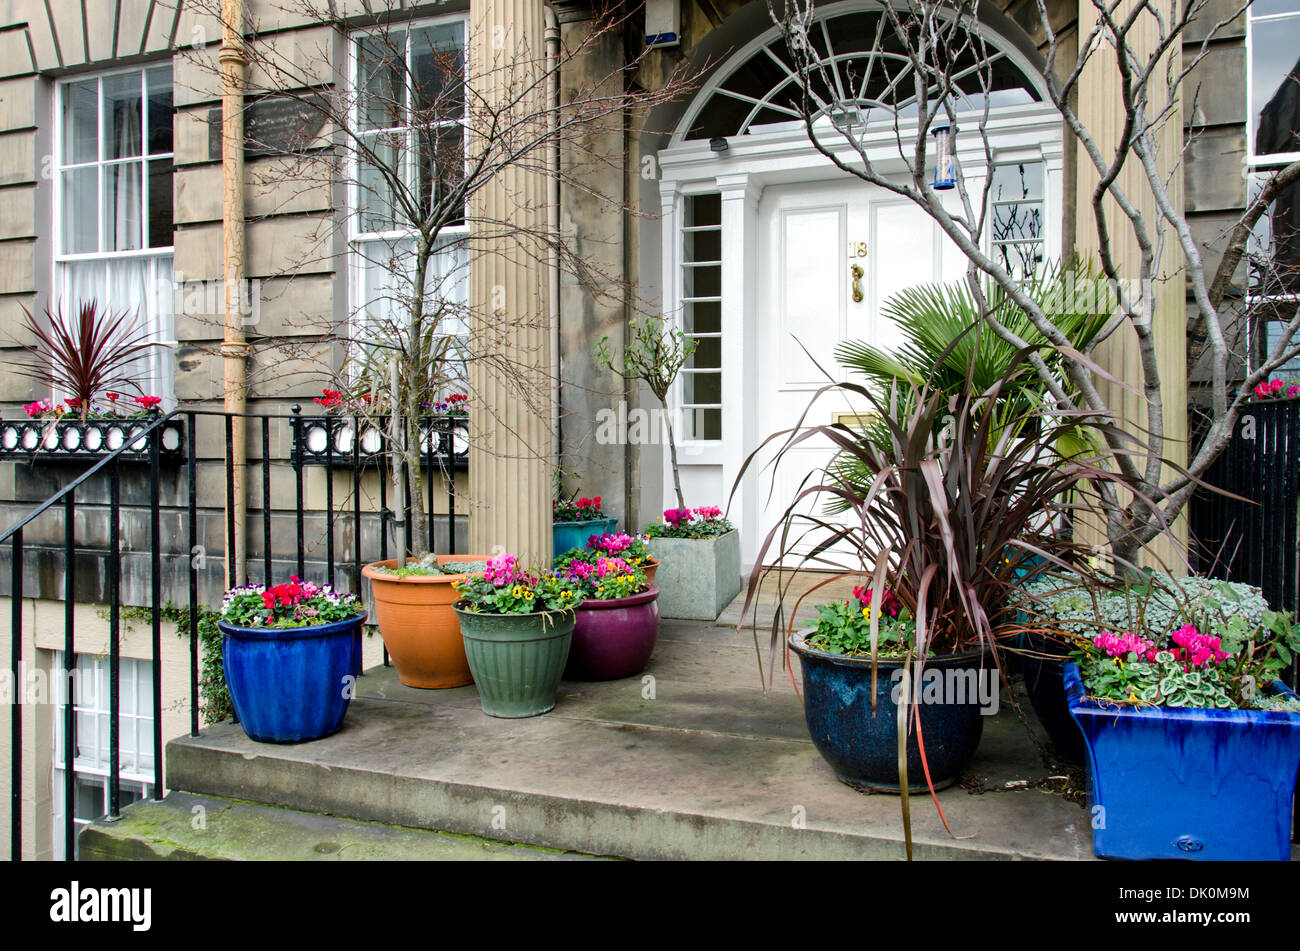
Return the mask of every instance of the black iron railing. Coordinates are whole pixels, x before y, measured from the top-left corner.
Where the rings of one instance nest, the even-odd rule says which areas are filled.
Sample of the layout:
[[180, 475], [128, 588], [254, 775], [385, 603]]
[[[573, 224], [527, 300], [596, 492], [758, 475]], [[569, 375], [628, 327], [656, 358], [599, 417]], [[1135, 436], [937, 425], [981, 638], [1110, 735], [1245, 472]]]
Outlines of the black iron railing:
[[[78, 558], [104, 558], [103, 587], [81, 600], [107, 604], [109, 684], [108, 808], [111, 819], [120, 815], [120, 638], [123, 619], [123, 515], [128, 509], [136, 518], [147, 511], [149, 564], [147, 590], [153, 693], [153, 795], [160, 798], [165, 790], [163, 746], [161, 638], [164, 602], [188, 603], [190, 732], [197, 736], [200, 726], [199, 651], [198, 623], [201, 605], [214, 599], [213, 580], [228, 588], [239, 576], [236, 549], [234, 437], [237, 417], [246, 420], [247, 485], [260, 475], [260, 512], [260, 557], [247, 556], [247, 580], [273, 583], [275, 567], [273, 520], [287, 514], [288, 504], [277, 509], [273, 491], [273, 469], [287, 465], [293, 469], [295, 542], [290, 561], [301, 576], [308, 576], [306, 517], [323, 521], [324, 553], [311, 561], [329, 584], [339, 586], [335, 530], [350, 519], [351, 563], [346, 585], [359, 595], [366, 556], [363, 527], [371, 522], [375, 561], [390, 558], [389, 531], [411, 522], [409, 503], [400, 515], [389, 506], [389, 479], [379, 477], [377, 511], [363, 511], [363, 476], [391, 446], [382, 431], [364, 456], [359, 439], [350, 440], [347, 452], [336, 453], [338, 433], [351, 424], [353, 434], [365, 431], [360, 417], [304, 417], [296, 405], [290, 415], [237, 415], [203, 410], [178, 410], [135, 426], [128, 441], [100, 455], [87, 469], [30, 510], [0, 536], [0, 553], [7, 548], [11, 559], [11, 671], [15, 687], [11, 715], [11, 856], [22, 858], [23, 726], [23, 595], [51, 597], [57, 592], [24, 592], [28, 556], [50, 555], [50, 544], [31, 545], [24, 536], [42, 517], [61, 511], [65, 522], [58, 553], [63, 569], [64, 632], [61, 676], [70, 688], [76, 663], [76, 605], [79, 599]], [[421, 451], [428, 489], [428, 549], [456, 553], [455, 478], [465, 417], [431, 417], [421, 422], [426, 442]], [[75, 704], [69, 694], [63, 708], [63, 827], [66, 859], [75, 855]], [[200, 521], [221, 507], [226, 511], [221, 580], [205, 577]], [[223, 504], [200, 504], [199, 467], [216, 463], [223, 467]], [[131, 504], [123, 499], [123, 472], [138, 478], [140, 464], [148, 465], [148, 504]], [[311, 466], [325, 466], [325, 506], [307, 508], [305, 476]], [[199, 455], [199, 422], [220, 428], [225, 442], [218, 457]], [[446, 544], [436, 545], [435, 488], [440, 480], [447, 486]], [[350, 470], [351, 511], [335, 510], [335, 480], [340, 464]], [[184, 480], [167, 505], [162, 501], [164, 463], [186, 469]], [[185, 584], [164, 583], [163, 566], [184, 559]], [[79, 523], [90, 534], [95, 515], [107, 520], [94, 525], [107, 542], [93, 545], [77, 535]], [[323, 426], [326, 438], [320, 452], [307, 449], [306, 434]], [[186, 523], [182, 532], [163, 536], [163, 512]], [[250, 516], [245, 526], [250, 549], [256, 520]], [[51, 445], [51, 458], [71, 455]], [[86, 496], [102, 501], [104, 480], [107, 484], [107, 506]], [[30, 457], [47, 458], [38, 448]], [[289, 452], [272, 452], [287, 443]], [[78, 522], [79, 494], [84, 505]], [[183, 447], [170, 441], [179, 434]]]
[[1250, 403], [1242, 413], [1229, 445], [1204, 475], [1205, 484], [1240, 497], [1236, 498], [1208, 489], [1198, 489], [1189, 507], [1189, 524], [1194, 542], [1191, 553], [1193, 570], [1210, 576], [1258, 586], [1273, 609], [1295, 611], [1298, 601], [1297, 553], [1300, 548], [1300, 399]]

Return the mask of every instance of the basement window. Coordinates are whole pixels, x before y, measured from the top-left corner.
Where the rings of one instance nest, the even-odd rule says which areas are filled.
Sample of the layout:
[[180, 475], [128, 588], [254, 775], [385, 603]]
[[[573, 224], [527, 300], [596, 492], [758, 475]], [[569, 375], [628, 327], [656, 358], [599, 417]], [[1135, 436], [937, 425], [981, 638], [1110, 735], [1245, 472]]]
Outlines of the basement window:
[[[52, 768], [52, 818], [53, 856], [59, 860], [65, 855], [64, 826], [65, 808], [66, 744], [69, 740], [64, 731], [64, 711], [70, 698], [74, 709], [74, 731], [71, 740], [74, 746], [74, 825], [76, 831], [110, 812], [110, 733], [111, 715], [109, 658], [78, 654], [74, 668], [74, 681], [71, 689], [51, 698], [56, 703], [54, 728], [55, 740]], [[119, 661], [119, 786], [121, 806], [152, 796], [154, 773], [153, 738], [153, 683], [151, 662], [122, 657]], [[64, 655], [58, 651], [52, 656], [51, 683], [60, 682]]]

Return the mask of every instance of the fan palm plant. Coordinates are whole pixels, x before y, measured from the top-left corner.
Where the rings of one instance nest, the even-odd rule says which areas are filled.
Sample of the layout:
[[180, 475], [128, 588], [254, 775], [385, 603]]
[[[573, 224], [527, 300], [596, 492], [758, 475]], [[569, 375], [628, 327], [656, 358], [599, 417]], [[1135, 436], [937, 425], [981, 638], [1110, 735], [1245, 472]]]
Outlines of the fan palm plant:
[[[867, 387], [881, 402], [898, 381], [906, 384], [897, 395], [906, 404], [917, 386], [948, 397], [964, 392], [969, 385], [977, 393], [998, 392], [995, 410], [1002, 424], [1035, 425], [1051, 397], [1034, 366], [1023, 359], [1020, 350], [997, 335], [980, 319], [985, 311], [1037, 353], [1067, 389], [1061, 354], [1033, 325], [1031, 321], [1000, 287], [988, 281], [982, 289], [984, 309], [965, 280], [946, 284], [924, 284], [906, 288], [886, 300], [880, 311], [899, 328], [904, 343], [892, 352], [863, 340], [842, 342], [835, 354], [842, 367], [867, 378]], [[1092, 266], [1074, 263], [1066, 270], [1055, 264], [1026, 280], [1026, 292], [1046, 310], [1058, 315], [1056, 322], [1077, 350], [1083, 350], [1104, 329], [1110, 314], [1104, 290], [1100, 296]], [[1054, 438], [1063, 455], [1072, 456], [1089, 449], [1100, 451], [1100, 446], [1085, 426], [1055, 426]], [[833, 465], [837, 474], [864, 488], [870, 477], [858, 459], [842, 453]], [[889, 428], [878, 420], [866, 420], [864, 435], [881, 448], [888, 446]], [[844, 503], [837, 499], [827, 504], [828, 513], [844, 512]]]

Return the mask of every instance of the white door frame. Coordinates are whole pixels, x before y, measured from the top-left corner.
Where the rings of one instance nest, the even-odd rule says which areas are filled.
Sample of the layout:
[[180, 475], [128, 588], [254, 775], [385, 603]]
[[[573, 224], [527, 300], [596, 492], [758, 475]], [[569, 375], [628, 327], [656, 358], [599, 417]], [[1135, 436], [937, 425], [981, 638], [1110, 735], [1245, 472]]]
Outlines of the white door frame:
[[[757, 394], [761, 382], [756, 378], [757, 326], [755, 263], [759, 238], [757, 216], [758, 200], [767, 185], [831, 179], [845, 174], [815, 149], [802, 125], [731, 138], [726, 152], [713, 152], [707, 140], [693, 140], [670, 146], [656, 155], [660, 176], [663, 312], [666, 319], [681, 327], [683, 197], [698, 194], [720, 194], [722, 206], [722, 298], [721, 307], [722, 439], [714, 441], [680, 440], [679, 462], [685, 474], [692, 467], [708, 467], [720, 472], [716, 498], [687, 499], [689, 504], [725, 504], [747, 456], [768, 433], [760, 431]], [[1042, 161], [1044, 168], [1044, 246], [1049, 257], [1060, 256], [1063, 206], [1063, 138], [1060, 115], [1048, 104], [1034, 103], [998, 109], [989, 120], [985, 131], [995, 164]], [[742, 560], [747, 568], [753, 565], [760, 543], [757, 471], [748, 470], [731, 503], [731, 518], [741, 530]], [[886, 175], [907, 173], [898, 142], [909, 142], [907, 123], [897, 131], [889, 125], [863, 135], [861, 143], [874, 169]], [[981, 193], [986, 175], [984, 145], [979, 134], [958, 135], [958, 157], [966, 185], [973, 195]], [[862, 160], [843, 139], [831, 151], [848, 166]], [[680, 420], [681, 380], [670, 393], [669, 410]], [[675, 506], [666, 487], [672, 486], [670, 462], [664, 453], [665, 506]]]

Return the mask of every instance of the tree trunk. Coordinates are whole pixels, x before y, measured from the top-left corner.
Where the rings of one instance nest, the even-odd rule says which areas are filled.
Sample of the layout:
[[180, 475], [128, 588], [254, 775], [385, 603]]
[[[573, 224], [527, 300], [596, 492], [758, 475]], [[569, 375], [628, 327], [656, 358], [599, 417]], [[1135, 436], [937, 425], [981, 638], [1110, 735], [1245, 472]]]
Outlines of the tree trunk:
[[687, 509], [681, 487], [677, 454], [673, 427], [670, 414], [666, 404], [664, 404], [665, 413], [664, 417], [667, 430], [674, 487], [679, 509]]

